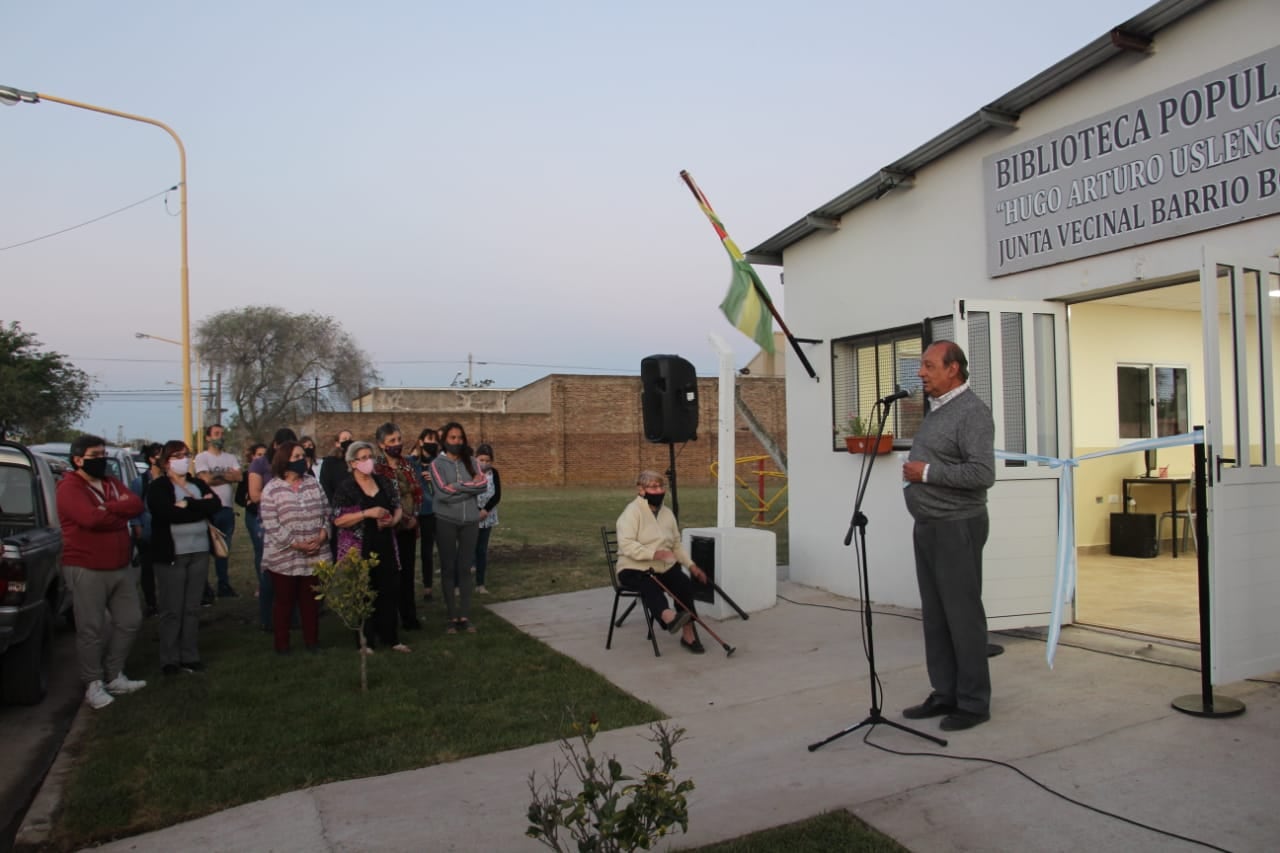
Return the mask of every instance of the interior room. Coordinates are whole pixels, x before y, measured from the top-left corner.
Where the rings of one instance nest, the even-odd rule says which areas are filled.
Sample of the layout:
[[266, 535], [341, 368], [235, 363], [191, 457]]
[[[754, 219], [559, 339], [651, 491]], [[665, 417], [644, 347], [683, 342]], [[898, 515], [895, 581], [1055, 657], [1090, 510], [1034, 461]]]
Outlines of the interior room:
[[[1194, 459], [1191, 445], [1104, 457], [1084, 462], [1077, 469], [1075, 503], [1079, 571], [1075, 615], [1076, 623], [1194, 643], [1199, 641], [1196, 551], [1192, 482]], [[1200, 282], [1198, 274], [1158, 287], [1071, 305], [1069, 316], [1074, 456], [1118, 447], [1140, 439], [1177, 435], [1205, 422], [1206, 402]], [[1272, 335], [1280, 333], [1277, 322], [1279, 295], [1273, 274], [1267, 306], [1252, 306], [1246, 313], [1255, 319], [1261, 311], [1269, 312]], [[1224, 352], [1222, 381], [1230, 381], [1231, 352]], [[1251, 419], [1262, 420], [1262, 401], [1253, 401]], [[1235, 432], [1229, 413], [1224, 413], [1224, 436]], [[1219, 281], [1220, 305], [1226, 305], [1227, 284]], [[1228, 321], [1225, 307], [1220, 315], [1220, 330]], [[1227, 446], [1220, 455], [1234, 457], [1234, 447]], [[1229, 348], [1230, 334], [1219, 337]], [[1250, 323], [1254, 342], [1258, 326]]]

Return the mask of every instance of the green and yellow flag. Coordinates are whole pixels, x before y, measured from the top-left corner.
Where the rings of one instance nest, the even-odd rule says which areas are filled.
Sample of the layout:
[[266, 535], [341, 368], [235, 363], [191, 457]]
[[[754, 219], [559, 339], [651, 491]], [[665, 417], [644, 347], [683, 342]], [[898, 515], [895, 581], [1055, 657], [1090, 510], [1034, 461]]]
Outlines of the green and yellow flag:
[[689, 187], [720, 239], [731, 259], [732, 276], [728, 292], [719, 307], [733, 326], [754, 340], [761, 348], [770, 353], [774, 353], [774, 339], [772, 325], [772, 304], [770, 296], [757, 274], [727, 233], [722, 223], [703, 194], [686, 170], [682, 171], [681, 176]]

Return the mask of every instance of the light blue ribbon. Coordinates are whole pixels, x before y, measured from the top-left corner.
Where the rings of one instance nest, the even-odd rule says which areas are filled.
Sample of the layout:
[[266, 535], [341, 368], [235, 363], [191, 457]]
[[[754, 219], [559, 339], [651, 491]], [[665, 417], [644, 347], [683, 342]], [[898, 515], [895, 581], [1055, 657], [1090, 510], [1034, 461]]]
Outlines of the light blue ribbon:
[[1204, 444], [1203, 430], [1196, 430], [1185, 434], [1135, 441], [1118, 448], [1099, 451], [1071, 458], [1062, 458], [995, 450], [996, 459], [1035, 463], [1063, 469], [1059, 480], [1059, 510], [1055, 584], [1047, 644], [1046, 659], [1052, 669], [1061, 626], [1063, 609], [1075, 592], [1077, 568], [1074, 497], [1074, 469], [1083, 461], [1103, 457], [1178, 446]]

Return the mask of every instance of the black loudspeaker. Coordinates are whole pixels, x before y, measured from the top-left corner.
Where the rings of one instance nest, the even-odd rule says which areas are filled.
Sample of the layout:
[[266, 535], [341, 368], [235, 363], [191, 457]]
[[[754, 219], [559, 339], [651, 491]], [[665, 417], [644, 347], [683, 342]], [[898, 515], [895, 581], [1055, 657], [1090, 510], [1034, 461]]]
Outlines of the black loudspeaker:
[[643, 359], [641, 363], [643, 427], [646, 440], [657, 443], [680, 443], [696, 439], [698, 414], [697, 379], [693, 365], [683, 358], [673, 355], [653, 355]]
[[1157, 515], [1144, 513], [1112, 513], [1110, 519], [1110, 554], [1114, 556], [1149, 558], [1157, 557], [1158, 547], [1156, 535]]

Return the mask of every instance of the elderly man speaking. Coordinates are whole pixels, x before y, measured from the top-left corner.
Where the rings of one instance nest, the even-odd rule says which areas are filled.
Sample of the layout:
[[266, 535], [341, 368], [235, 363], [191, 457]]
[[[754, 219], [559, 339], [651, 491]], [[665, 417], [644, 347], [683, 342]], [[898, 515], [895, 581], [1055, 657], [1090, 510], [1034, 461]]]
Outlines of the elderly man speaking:
[[961, 348], [952, 341], [937, 341], [925, 350], [918, 373], [931, 406], [914, 438], [908, 461], [903, 466], [905, 503], [914, 520], [913, 543], [922, 610], [927, 667], [932, 691], [925, 701], [902, 712], [910, 720], [945, 715], [939, 727], [947, 732], [967, 729], [989, 720], [991, 687], [987, 658], [987, 623], [982, 600], [982, 551], [988, 536], [987, 490], [995, 483], [994, 426], [991, 410], [969, 387], [967, 358]]

